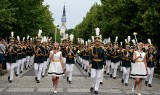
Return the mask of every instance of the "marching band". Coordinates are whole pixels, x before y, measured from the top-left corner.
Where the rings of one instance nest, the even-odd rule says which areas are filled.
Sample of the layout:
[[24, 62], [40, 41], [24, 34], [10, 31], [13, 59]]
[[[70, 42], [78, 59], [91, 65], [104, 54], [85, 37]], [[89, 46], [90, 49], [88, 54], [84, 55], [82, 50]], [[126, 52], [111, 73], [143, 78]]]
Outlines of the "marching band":
[[[70, 34], [70, 40], [66, 35], [66, 38], [62, 42], [59, 50], [62, 52], [62, 58], [63, 60], [66, 77], [66, 79], [70, 85], [72, 83], [73, 69], [75, 64], [78, 63], [91, 78], [91, 86], [90, 91], [96, 94], [98, 94], [99, 86], [103, 84], [103, 78], [104, 74], [106, 74], [110, 76], [110, 78], [117, 79], [117, 70], [120, 68], [118, 67], [122, 68], [123, 73], [121, 77], [121, 83], [125, 85], [126, 86], [128, 86], [128, 81], [130, 77], [137, 78], [137, 77], [141, 79], [142, 77], [145, 78], [145, 84], [150, 87], [152, 87], [152, 83], [153, 77], [156, 61], [156, 54], [157, 52], [150, 39], [148, 40], [147, 47], [142, 43], [135, 43], [135, 40], [132, 40], [132, 44], [130, 41], [131, 38], [125, 39], [125, 47], [123, 47], [122, 42], [120, 46], [118, 42], [118, 37], [116, 37], [115, 41], [112, 43], [110, 38], [102, 40], [101, 35], [99, 35], [100, 30], [96, 27], [96, 36], [92, 38], [92, 42], [89, 38], [89, 40], [85, 42], [82, 38], [78, 38], [78, 44], [76, 45], [73, 44], [73, 40], [74, 36]], [[13, 32], [11, 32], [11, 36], [9, 39], [9, 43], [6, 48], [5, 53], [5, 59], [7, 68], [8, 78], [9, 83], [12, 83], [14, 79], [14, 73], [17, 77], [18, 76], [23, 72], [24, 68], [27, 69], [31, 67], [32, 66], [34, 66], [35, 75], [35, 79], [37, 83], [40, 83], [41, 77], [45, 77], [46, 73], [50, 74], [47, 72], [49, 64], [56, 61], [55, 59], [50, 60], [49, 56], [54, 46], [50, 39], [47, 37], [42, 37], [40, 32], [36, 38], [37, 39], [27, 37], [27, 39], [25, 39], [24, 36], [22, 41], [20, 41], [20, 37], [18, 35], [16, 40]], [[146, 59], [146, 65], [142, 66], [142, 68], [138, 68], [139, 64], [143, 65], [142, 61], [144, 62], [145, 57]], [[135, 89], [136, 87], [140, 81], [136, 80], [134, 87]], [[137, 68], [141, 69], [141, 73], [137, 72]], [[140, 52], [139, 50], [141, 49], [144, 48], [145, 52], [144, 50]], [[140, 95], [140, 87], [138, 90], [139, 95]], [[35, 42], [36, 44], [33, 43]]]

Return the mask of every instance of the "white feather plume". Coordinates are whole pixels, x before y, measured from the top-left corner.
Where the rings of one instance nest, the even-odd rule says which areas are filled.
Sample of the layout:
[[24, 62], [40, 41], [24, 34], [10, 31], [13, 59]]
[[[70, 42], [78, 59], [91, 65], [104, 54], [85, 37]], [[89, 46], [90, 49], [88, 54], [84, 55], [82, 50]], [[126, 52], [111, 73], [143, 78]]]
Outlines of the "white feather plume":
[[14, 32], [11, 32], [11, 37], [15, 36], [14, 35]]
[[88, 42], [86, 40], [85, 43], [86, 47], [88, 44]]
[[43, 30], [39, 30], [38, 33], [38, 37], [41, 37], [42, 31]]
[[148, 43], [151, 44], [151, 39], [148, 39]]
[[130, 42], [131, 38], [132, 37], [128, 36], [128, 42]]
[[31, 42], [33, 39], [34, 38], [30, 38]]
[[92, 42], [94, 42], [94, 36], [90, 37], [92, 38]]
[[108, 43], [111, 43], [111, 40], [109, 36], [108, 41]]
[[116, 43], [118, 40], [118, 36], [116, 36], [115, 41]]
[[23, 42], [25, 39], [25, 37], [23, 37]]
[[127, 39], [125, 39], [125, 43], [128, 43]]
[[72, 34], [70, 34], [70, 40], [73, 41], [74, 37], [74, 35]]
[[135, 46], [136, 42], [135, 39], [132, 39], [132, 42]]
[[77, 38], [77, 39], [79, 43], [79, 38]]
[[120, 46], [122, 46], [123, 42], [120, 42]]
[[88, 39], [88, 43], [91, 43], [91, 41], [92, 40]]
[[102, 35], [100, 35], [100, 40], [102, 40]]
[[18, 36], [17, 35], [17, 40], [20, 41], [20, 37]]
[[67, 35], [66, 33], [65, 38], [68, 39], [68, 34]]
[[98, 36], [100, 32], [100, 29], [98, 27], [94, 30], [96, 30], [96, 35]]
[[28, 40], [30, 36], [28, 34], [27, 39]]

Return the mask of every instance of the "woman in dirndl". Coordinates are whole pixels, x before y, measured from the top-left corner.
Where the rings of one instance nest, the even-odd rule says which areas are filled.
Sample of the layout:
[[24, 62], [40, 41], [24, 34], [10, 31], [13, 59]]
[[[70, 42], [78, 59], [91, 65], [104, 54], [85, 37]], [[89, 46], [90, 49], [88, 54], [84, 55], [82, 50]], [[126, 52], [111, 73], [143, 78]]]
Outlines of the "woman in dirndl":
[[132, 92], [134, 93], [136, 92], [134, 92], [137, 87], [137, 95], [141, 95], [140, 92], [142, 82], [142, 78], [143, 79], [147, 77], [147, 70], [146, 55], [147, 54], [142, 51], [143, 45], [143, 43], [139, 42], [141, 43], [138, 43], [138, 50], [136, 51], [134, 51], [133, 57], [133, 61], [135, 61], [135, 62], [132, 69], [131, 73], [131, 77], [134, 78], [135, 78], [135, 82], [133, 88], [132, 87]]
[[59, 44], [58, 43], [54, 43], [54, 47], [53, 50], [50, 51], [50, 56], [49, 57], [51, 62], [48, 70], [48, 76], [52, 76], [53, 87], [54, 89], [54, 93], [57, 93], [58, 84], [59, 82], [59, 78], [60, 76], [64, 76], [64, 65], [62, 57], [62, 53], [63, 52], [59, 51]]

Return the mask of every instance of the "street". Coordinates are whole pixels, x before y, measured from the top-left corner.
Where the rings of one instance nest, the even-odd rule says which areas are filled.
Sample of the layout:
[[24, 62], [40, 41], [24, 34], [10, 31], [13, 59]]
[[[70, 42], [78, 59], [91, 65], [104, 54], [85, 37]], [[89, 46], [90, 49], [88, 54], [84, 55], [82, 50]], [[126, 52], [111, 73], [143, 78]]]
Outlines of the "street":
[[[51, 77], [49, 77], [46, 75], [43, 79], [42, 77], [40, 83], [36, 83], [34, 75], [34, 70], [32, 66], [30, 69], [26, 70], [19, 76], [18, 77], [14, 76], [14, 79], [12, 83], [8, 83], [7, 78], [7, 74], [1, 77], [0, 78], [0, 95], [53, 95], [54, 93], [53, 94], [52, 82]], [[90, 78], [87, 74], [79, 65], [75, 64], [73, 72], [73, 79], [72, 84], [70, 84], [66, 81], [65, 77], [60, 77], [58, 91], [57, 95], [94, 95], [94, 93], [91, 93], [89, 89], [90, 89], [91, 81], [90, 83]], [[122, 73], [118, 71], [118, 75], [117, 79], [111, 79], [108, 75], [104, 75], [103, 85], [100, 85], [99, 94], [100, 95], [134, 95], [131, 91], [132, 86], [134, 81], [132, 80], [134, 79], [129, 79], [129, 81], [128, 86], [123, 86], [125, 85], [121, 83], [121, 77]], [[143, 83], [141, 93], [143, 95], [160, 95], [160, 89], [159, 87], [160, 81], [159, 79], [154, 77], [153, 82], [153, 87], [149, 87], [145, 86], [144, 81], [143, 79]]]

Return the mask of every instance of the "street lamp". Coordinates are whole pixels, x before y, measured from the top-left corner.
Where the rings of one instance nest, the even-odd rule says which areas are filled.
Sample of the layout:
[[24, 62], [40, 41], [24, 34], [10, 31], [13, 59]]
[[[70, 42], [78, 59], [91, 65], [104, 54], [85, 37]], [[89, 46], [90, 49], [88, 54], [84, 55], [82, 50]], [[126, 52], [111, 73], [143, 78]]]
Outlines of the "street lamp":
[[55, 29], [55, 43], [56, 41], [56, 37], [57, 31], [57, 27], [59, 27], [59, 25], [55, 24], [56, 28]]

